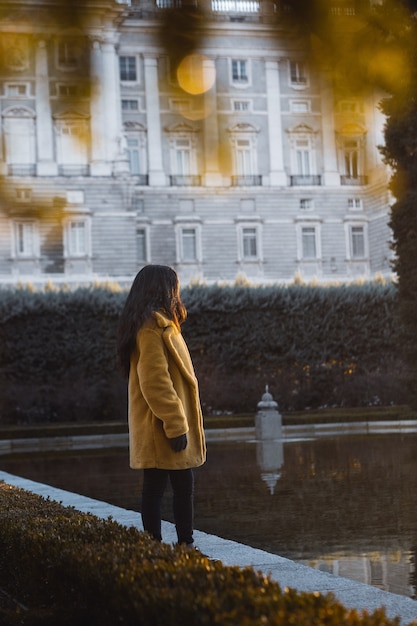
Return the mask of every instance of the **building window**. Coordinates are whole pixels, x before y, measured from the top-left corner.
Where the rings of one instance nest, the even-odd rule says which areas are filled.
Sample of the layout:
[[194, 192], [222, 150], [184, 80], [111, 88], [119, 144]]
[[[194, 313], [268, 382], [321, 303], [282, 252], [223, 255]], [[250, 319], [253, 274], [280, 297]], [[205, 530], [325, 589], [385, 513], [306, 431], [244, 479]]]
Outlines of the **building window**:
[[310, 110], [310, 102], [306, 100], [294, 100], [290, 102], [290, 109], [292, 113], [308, 113]]
[[233, 103], [233, 110], [237, 112], [242, 112], [249, 111], [250, 109], [250, 101], [246, 100], [234, 100]]
[[302, 255], [302, 259], [317, 259], [317, 238], [316, 227], [312, 226], [303, 226], [301, 229]]
[[39, 256], [39, 250], [38, 227], [36, 222], [32, 220], [18, 220], [13, 223], [14, 229], [14, 256], [18, 258], [33, 258]]
[[134, 56], [119, 56], [120, 80], [125, 81], [136, 82], [137, 78], [136, 57]]
[[261, 225], [249, 222], [238, 223], [237, 229], [238, 245], [238, 262], [249, 262], [260, 261], [262, 260], [261, 243]]
[[296, 148], [295, 147], [297, 175], [304, 176], [311, 176], [311, 152], [310, 143], [308, 139], [298, 139], [295, 144]]
[[367, 184], [367, 178], [364, 174], [365, 168], [365, 130], [356, 124], [352, 124], [344, 127], [338, 135], [338, 145], [339, 165], [341, 173], [341, 182], [345, 185], [362, 185]]
[[56, 121], [57, 158], [60, 165], [67, 166], [86, 166], [88, 163], [89, 147], [89, 130], [87, 120], [77, 119], [67, 119], [63, 118]]
[[27, 84], [15, 83], [8, 83], [10, 84], [6, 84], [6, 95], [11, 98], [27, 96], [28, 92], [28, 86]]
[[140, 152], [139, 139], [135, 138], [130, 138], [128, 137], [126, 141], [127, 147], [127, 154], [130, 166], [130, 170], [131, 174], [136, 174], [136, 175], [141, 173], [140, 162]]
[[291, 86], [299, 87], [303, 87], [307, 86], [308, 81], [306, 71], [305, 64], [299, 61], [290, 61], [289, 67], [290, 69], [290, 82]]
[[15, 196], [16, 202], [23, 203], [27, 203], [31, 201], [32, 197], [32, 190], [29, 188], [16, 188], [15, 191]]
[[189, 112], [191, 109], [191, 103], [189, 100], [185, 99], [171, 99], [170, 102], [170, 110], [177, 113]]
[[189, 175], [192, 173], [191, 168], [192, 157], [191, 140], [182, 138], [175, 140], [175, 173], [178, 175]]
[[308, 210], [312, 210], [314, 207], [314, 202], [312, 198], [301, 198], [299, 204], [300, 209], [304, 211]]
[[345, 175], [349, 178], [355, 179], [358, 178], [359, 172], [359, 157], [358, 142], [355, 140], [345, 140], [344, 145], [344, 169]]
[[177, 258], [179, 263], [197, 263], [201, 262], [202, 249], [201, 246], [201, 224], [196, 225], [188, 223], [184, 223], [180, 225], [177, 225], [176, 229], [177, 243]]
[[65, 230], [65, 257], [82, 257], [89, 256], [90, 251], [89, 230], [90, 232], [88, 219], [82, 218], [75, 219], [70, 219], [66, 221]]
[[76, 40], [66, 40], [58, 43], [57, 58], [58, 66], [65, 69], [75, 69], [79, 66], [82, 53], [82, 48], [80, 42]]
[[362, 113], [363, 109], [362, 103], [357, 100], [342, 100], [338, 102], [338, 109], [340, 113], [345, 113], [349, 114]]
[[236, 171], [237, 175], [244, 176], [251, 175], [254, 173], [253, 168], [253, 153], [251, 143], [249, 139], [237, 139], [235, 144], [236, 164]]
[[351, 259], [362, 259], [366, 257], [365, 250], [365, 230], [364, 226], [355, 226], [351, 225], [350, 228], [350, 239]]
[[6, 161], [11, 167], [17, 171], [19, 166], [22, 168], [20, 173], [31, 173], [28, 168], [29, 165], [35, 166], [36, 158], [35, 121], [33, 112], [25, 107], [16, 107], [8, 109], [3, 113], [6, 156]]
[[182, 259], [184, 261], [197, 261], [197, 236], [195, 228], [183, 228], [181, 232]]
[[257, 231], [257, 227], [244, 227], [241, 232], [242, 234], [242, 245], [243, 259], [249, 260], [258, 259], [258, 250]]
[[74, 97], [78, 95], [79, 94], [79, 90], [77, 85], [71, 84], [59, 84], [58, 87], [58, 95], [62, 97]]
[[245, 84], [245, 85], [249, 83], [248, 68], [248, 61], [239, 59], [233, 59], [231, 63], [232, 79], [233, 83]]
[[137, 228], [136, 238], [137, 260], [140, 263], [147, 263], [149, 259], [148, 254], [148, 234], [146, 228]]
[[300, 124], [295, 128], [288, 131], [289, 135], [291, 166], [291, 174], [290, 178], [292, 186], [307, 185], [321, 185], [321, 177], [315, 173], [316, 169], [315, 148], [315, 132], [308, 126], [304, 124]]
[[361, 210], [362, 208], [362, 199], [360, 198], [348, 198], [348, 209], [351, 210]]
[[257, 173], [257, 129], [251, 125], [242, 123], [243, 124], [237, 124], [229, 130], [232, 149], [233, 164], [232, 185], [234, 178], [241, 179], [240, 184], [261, 184], [259, 179], [261, 178]]
[[139, 109], [139, 103], [137, 99], [122, 99], [121, 103], [122, 111], [138, 111]]

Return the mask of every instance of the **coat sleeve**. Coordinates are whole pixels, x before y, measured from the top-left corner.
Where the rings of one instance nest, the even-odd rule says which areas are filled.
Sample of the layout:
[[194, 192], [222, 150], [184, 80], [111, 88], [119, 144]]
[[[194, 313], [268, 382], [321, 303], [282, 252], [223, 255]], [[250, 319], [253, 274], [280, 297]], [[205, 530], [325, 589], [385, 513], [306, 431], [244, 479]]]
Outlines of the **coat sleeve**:
[[165, 434], [169, 438], [177, 437], [188, 432], [188, 424], [183, 405], [175, 389], [169, 370], [168, 356], [161, 334], [154, 330], [145, 328], [140, 331], [137, 338], [139, 353], [137, 368], [139, 383], [143, 397], [154, 415], [162, 421]]

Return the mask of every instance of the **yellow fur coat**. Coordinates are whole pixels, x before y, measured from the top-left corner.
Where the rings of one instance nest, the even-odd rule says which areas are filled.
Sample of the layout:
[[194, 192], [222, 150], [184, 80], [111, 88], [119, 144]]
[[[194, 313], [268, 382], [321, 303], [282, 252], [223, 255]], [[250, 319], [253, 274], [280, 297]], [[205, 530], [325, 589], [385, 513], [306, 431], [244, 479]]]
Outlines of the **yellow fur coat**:
[[[198, 386], [188, 349], [180, 331], [170, 319], [163, 314], [158, 312], [140, 328], [136, 340], [136, 347], [131, 356], [128, 388], [129, 404], [128, 417], [129, 421], [130, 465], [133, 469], [148, 468], [171, 469], [183, 469], [200, 466], [205, 462], [206, 452], [202, 414], [199, 397]], [[187, 433], [188, 443], [186, 449], [181, 452], [173, 452], [167, 439], [179, 436]]]

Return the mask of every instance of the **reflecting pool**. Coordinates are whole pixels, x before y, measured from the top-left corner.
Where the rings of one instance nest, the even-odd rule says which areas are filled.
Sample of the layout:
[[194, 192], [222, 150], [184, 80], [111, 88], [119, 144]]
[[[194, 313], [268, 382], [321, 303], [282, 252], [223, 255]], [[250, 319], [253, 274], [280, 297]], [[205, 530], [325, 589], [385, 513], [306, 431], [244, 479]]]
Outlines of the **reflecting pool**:
[[[417, 521], [416, 508], [417, 478], [417, 434], [413, 434], [341, 436], [336, 438], [261, 443], [257, 442], [209, 442], [207, 464], [195, 471], [195, 526], [200, 530], [266, 550], [332, 573], [377, 586], [391, 592], [415, 597], [417, 584], [414, 564], [417, 553]], [[82, 451], [4, 456], [0, 457], [0, 468], [5, 471], [111, 503], [129, 509], [138, 510], [142, 475], [128, 468], [127, 449]], [[164, 518], [172, 522], [169, 491], [164, 500]]]

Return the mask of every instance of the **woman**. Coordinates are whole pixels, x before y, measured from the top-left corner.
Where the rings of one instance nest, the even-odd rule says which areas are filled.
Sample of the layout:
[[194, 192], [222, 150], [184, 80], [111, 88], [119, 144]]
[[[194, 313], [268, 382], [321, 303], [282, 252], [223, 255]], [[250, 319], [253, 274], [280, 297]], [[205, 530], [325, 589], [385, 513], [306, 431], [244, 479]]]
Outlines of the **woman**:
[[187, 315], [179, 293], [179, 282], [176, 272], [168, 266], [149, 265], [142, 268], [134, 280], [120, 318], [118, 344], [118, 357], [122, 370], [128, 379], [128, 409], [130, 456], [130, 466], [135, 469], [144, 469], [142, 496], [142, 517], [144, 529], [161, 542], [161, 501], [169, 479], [173, 489], [173, 509], [178, 542], [193, 549], [193, 489], [194, 485], [193, 468], [205, 463], [206, 450], [201, 409], [197, 381], [191, 359], [180, 329]]

